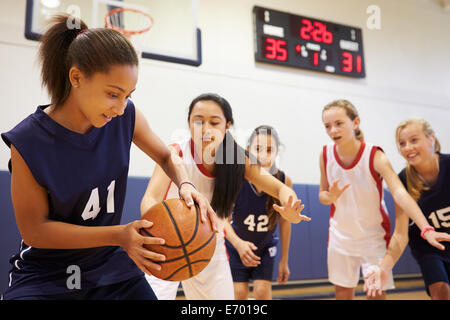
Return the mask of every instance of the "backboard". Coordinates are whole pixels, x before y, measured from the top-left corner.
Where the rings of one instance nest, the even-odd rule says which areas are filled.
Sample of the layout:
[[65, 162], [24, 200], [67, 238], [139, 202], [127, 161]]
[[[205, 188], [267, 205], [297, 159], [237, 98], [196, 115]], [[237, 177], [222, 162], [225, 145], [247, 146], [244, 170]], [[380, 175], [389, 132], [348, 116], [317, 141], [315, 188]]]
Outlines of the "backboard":
[[[153, 23], [149, 32], [130, 38], [135, 44], [137, 39], [142, 58], [153, 59], [194, 66], [198, 66], [202, 63], [201, 32], [197, 25], [198, 0], [27, 0], [26, 13], [25, 38], [32, 40], [38, 40], [48, 26], [49, 20], [54, 14], [65, 13], [82, 19], [90, 28], [105, 27], [105, 18], [110, 11], [118, 8], [137, 9], [146, 13], [152, 17]], [[123, 28], [134, 30], [138, 29], [145, 25], [149, 20], [142, 22], [142, 16], [135, 14], [125, 13], [113, 22]]]

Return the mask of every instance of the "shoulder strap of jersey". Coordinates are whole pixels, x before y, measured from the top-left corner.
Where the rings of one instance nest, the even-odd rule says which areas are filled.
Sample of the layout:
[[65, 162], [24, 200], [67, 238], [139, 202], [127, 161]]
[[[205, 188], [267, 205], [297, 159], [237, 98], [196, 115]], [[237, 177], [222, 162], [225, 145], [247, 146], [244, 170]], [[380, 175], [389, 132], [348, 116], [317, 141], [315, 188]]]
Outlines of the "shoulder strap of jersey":
[[183, 153], [179, 144], [177, 143], [173, 143], [169, 145], [175, 148], [175, 149], [178, 153], [178, 154], [181, 158], [183, 157]]

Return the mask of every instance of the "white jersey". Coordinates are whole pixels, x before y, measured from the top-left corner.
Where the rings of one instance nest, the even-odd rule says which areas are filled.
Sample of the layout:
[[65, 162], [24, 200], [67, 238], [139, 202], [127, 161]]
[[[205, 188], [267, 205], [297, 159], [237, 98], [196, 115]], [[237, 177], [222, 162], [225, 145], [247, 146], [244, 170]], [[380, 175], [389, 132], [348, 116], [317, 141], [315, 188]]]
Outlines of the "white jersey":
[[[216, 246], [214, 254], [209, 264], [198, 274], [192, 278], [182, 281], [182, 284], [186, 298], [190, 300], [234, 300], [234, 292], [232, 276], [225, 247], [224, 230], [225, 220], [217, 218], [219, 231], [216, 237]], [[215, 179], [204, 167], [201, 162], [197, 160], [192, 139], [178, 143], [172, 144], [178, 151], [179, 156], [183, 159], [190, 181], [194, 184], [198, 191], [201, 193], [211, 202], [214, 190]], [[145, 276], [159, 300], [171, 300], [176, 298], [179, 282], [161, 280], [153, 276]], [[171, 181], [163, 199], [179, 198], [178, 187]]]
[[336, 249], [345, 254], [360, 256], [385, 252], [390, 239], [390, 224], [389, 219], [384, 201], [382, 179], [374, 169], [374, 158], [375, 152], [382, 149], [369, 143], [362, 142], [361, 147], [353, 163], [347, 167], [342, 164], [336, 151], [336, 147], [333, 143], [323, 147], [324, 164], [328, 183], [330, 186], [336, 179], [340, 179], [339, 187], [351, 184], [330, 207], [329, 238], [328, 247]]

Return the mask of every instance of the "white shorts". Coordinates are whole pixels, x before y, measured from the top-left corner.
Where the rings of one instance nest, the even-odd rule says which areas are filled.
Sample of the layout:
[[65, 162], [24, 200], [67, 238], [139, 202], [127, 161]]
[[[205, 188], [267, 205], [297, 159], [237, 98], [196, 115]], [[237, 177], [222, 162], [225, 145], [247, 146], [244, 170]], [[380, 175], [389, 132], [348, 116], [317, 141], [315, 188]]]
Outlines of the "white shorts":
[[[352, 256], [342, 253], [338, 249], [329, 247], [327, 252], [328, 276], [330, 282], [335, 285], [347, 288], [353, 288], [357, 287], [360, 277], [360, 272], [361, 268], [363, 277], [367, 274], [366, 270], [371, 265], [379, 265], [383, 258], [384, 254], [380, 256]], [[385, 284], [383, 290], [395, 289], [394, 283], [392, 271], [391, 271]]]
[[[218, 234], [216, 238], [216, 248], [213, 256], [209, 264], [198, 274], [192, 278], [182, 281], [182, 286], [187, 300], [234, 300], [234, 290], [231, 272], [224, 241], [223, 234]], [[179, 282], [161, 280], [153, 276], [146, 275], [146, 278], [153, 290], [159, 300], [175, 300], [179, 285]]]

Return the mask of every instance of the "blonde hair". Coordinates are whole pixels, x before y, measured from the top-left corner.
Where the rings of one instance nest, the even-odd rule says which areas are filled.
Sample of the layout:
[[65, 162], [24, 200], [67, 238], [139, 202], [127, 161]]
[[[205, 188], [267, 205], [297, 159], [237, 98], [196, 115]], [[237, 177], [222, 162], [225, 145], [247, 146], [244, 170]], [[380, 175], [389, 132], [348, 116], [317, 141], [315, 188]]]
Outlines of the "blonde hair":
[[[359, 116], [358, 112], [355, 106], [350, 102], [347, 100], [341, 99], [339, 100], [335, 100], [331, 102], [324, 107], [322, 111], [322, 114], [326, 111], [332, 108], [337, 107], [341, 108], [345, 110], [347, 116], [352, 120], [353, 120]], [[355, 135], [356, 139], [360, 141], [364, 141], [364, 135], [362, 131], [359, 127], [359, 124], [358, 126], [355, 130]]]
[[[417, 202], [423, 192], [429, 189], [422, 180], [419, 175], [416, 169], [411, 165], [407, 162], [405, 170], [406, 176], [406, 185], [408, 192], [413, 198]], [[428, 137], [433, 136], [435, 139], [434, 152], [441, 152], [441, 147], [439, 142], [435, 135], [434, 131], [426, 120], [419, 118], [410, 118], [403, 121], [398, 125], [395, 133], [396, 137], [397, 148], [399, 149], [399, 139], [400, 131], [407, 127], [408, 125], [415, 124], [419, 125], [421, 128], [423, 133]]]

